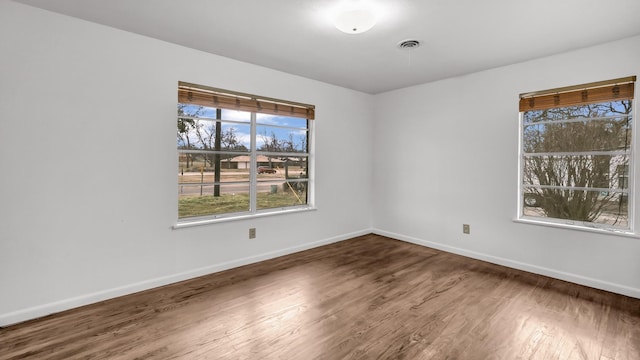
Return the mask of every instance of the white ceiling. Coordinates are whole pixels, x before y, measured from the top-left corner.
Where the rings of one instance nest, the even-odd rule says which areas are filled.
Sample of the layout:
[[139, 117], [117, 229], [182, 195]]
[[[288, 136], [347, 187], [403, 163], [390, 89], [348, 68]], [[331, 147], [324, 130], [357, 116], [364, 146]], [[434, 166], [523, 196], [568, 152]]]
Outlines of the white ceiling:
[[[514, 63], [640, 34], [640, 0], [332, 0], [36, 0], [15, 0], [26, 4], [246, 62], [373, 94]], [[344, 34], [335, 29], [329, 19], [332, 11], [342, 1], [364, 1], [379, 10], [379, 22], [371, 31], [357, 35]], [[423, 45], [411, 51], [397, 49], [397, 43], [407, 39], [417, 39]]]

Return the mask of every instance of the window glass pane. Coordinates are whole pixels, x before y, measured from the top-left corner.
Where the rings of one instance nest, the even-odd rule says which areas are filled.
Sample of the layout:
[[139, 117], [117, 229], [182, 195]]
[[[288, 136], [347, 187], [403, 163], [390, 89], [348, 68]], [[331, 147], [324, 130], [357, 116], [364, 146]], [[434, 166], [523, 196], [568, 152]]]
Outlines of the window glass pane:
[[[177, 135], [178, 149], [218, 150], [239, 151], [250, 151], [250, 124], [240, 124], [221, 121], [202, 119], [198, 119], [178, 118], [178, 131]], [[218, 132], [220, 135], [220, 144], [216, 143]]]
[[257, 210], [271, 208], [280, 208], [307, 204], [307, 185], [308, 183], [306, 179], [300, 180], [266, 180], [260, 181], [257, 185]]
[[619, 189], [627, 189], [629, 184], [628, 177], [629, 179], [629, 166], [628, 164], [625, 164], [621, 165], [617, 165], [615, 177], [617, 179], [617, 183], [615, 183], [613, 187]]
[[619, 116], [631, 113], [631, 100], [625, 100], [623, 101], [617, 101], [598, 103], [585, 105], [554, 108], [543, 110], [527, 111], [523, 113], [523, 123], [528, 124], [545, 121], [563, 121], [568, 119], [583, 118], [593, 118], [607, 116]]
[[307, 131], [304, 129], [292, 129], [264, 126], [257, 126], [257, 150], [267, 152], [308, 152], [308, 142]]
[[568, 155], [564, 156], [524, 156], [523, 178], [523, 185], [544, 185], [568, 187], [597, 188], [626, 188], [626, 182], [622, 185], [619, 179], [625, 179], [628, 175], [628, 165], [629, 159], [627, 155]]
[[[190, 184], [178, 184], [179, 197], [178, 206], [178, 217], [183, 218], [249, 211], [249, 195], [250, 183], [246, 183], [214, 185]], [[219, 190], [219, 195], [215, 195], [217, 187]]]
[[274, 156], [258, 155], [257, 158], [257, 181], [279, 179], [293, 179], [306, 178], [308, 171], [308, 159], [306, 156], [294, 157], [278, 157]]
[[197, 117], [212, 118], [216, 118], [216, 108], [212, 107], [208, 107], [191, 104], [186, 104], [178, 103], [178, 117], [183, 116]]
[[281, 116], [266, 114], [256, 113], [256, 122], [259, 124], [284, 126], [288, 127], [305, 129], [308, 127], [307, 123], [307, 119], [292, 117]]
[[[250, 173], [250, 157], [247, 155], [207, 154], [180, 153], [179, 160], [178, 183], [203, 183], [236, 182], [249, 181]], [[215, 164], [219, 157], [220, 164], [220, 178], [216, 180], [215, 169]]]
[[523, 152], [571, 152], [594, 151], [606, 151], [629, 150], [631, 142], [631, 118], [626, 116], [620, 116], [595, 120], [588, 120], [576, 122], [546, 123], [535, 123], [525, 126], [523, 132]]
[[[257, 182], [257, 195], [258, 209], [275, 208], [307, 204], [308, 166], [308, 157], [282, 157], [276, 158], [272, 157], [272, 167], [265, 162], [258, 161]], [[259, 156], [263, 160], [267, 160], [267, 156]]]
[[551, 218], [576, 221], [576, 225], [590, 223], [618, 228], [628, 228], [628, 211], [627, 206], [628, 198], [627, 194], [613, 191], [606, 192], [563, 189], [565, 190], [555, 189], [524, 188], [523, 197], [523, 215], [539, 218]]
[[[216, 108], [190, 104], [186, 104], [178, 103], [178, 117], [183, 116], [212, 119], [218, 119]], [[240, 122], [250, 122], [251, 116], [250, 112], [225, 109], [221, 109], [221, 114], [220, 119], [224, 120]]]
[[221, 119], [226, 120], [235, 121], [250, 122], [251, 118], [251, 112], [226, 109], [222, 109], [221, 114]]
[[629, 227], [628, 199], [629, 169], [632, 138], [632, 101], [624, 100], [522, 112], [522, 177], [521, 191], [522, 215], [552, 221], [587, 226], [599, 226], [624, 229]]
[[250, 151], [250, 125], [234, 124], [226, 124], [222, 123], [221, 140], [221, 144], [222, 150], [237, 151]]

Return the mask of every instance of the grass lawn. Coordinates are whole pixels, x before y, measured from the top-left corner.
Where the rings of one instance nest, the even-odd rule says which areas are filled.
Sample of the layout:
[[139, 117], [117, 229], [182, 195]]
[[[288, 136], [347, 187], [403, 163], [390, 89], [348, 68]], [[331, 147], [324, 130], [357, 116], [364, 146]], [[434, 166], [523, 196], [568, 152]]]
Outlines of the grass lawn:
[[[179, 218], [183, 218], [218, 214], [247, 211], [249, 210], [249, 193], [234, 194], [236, 195], [226, 194], [216, 197], [211, 195], [187, 197], [179, 199], [178, 209], [179, 211]], [[257, 201], [258, 209], [276, 208], [296, 205], [300, 205], [298, 198], [291, 192], [281, 192], [275, 193], [261, 192], [257, 194]], [[301, 194], [300, 199], [306, 204], [306, 194]]]

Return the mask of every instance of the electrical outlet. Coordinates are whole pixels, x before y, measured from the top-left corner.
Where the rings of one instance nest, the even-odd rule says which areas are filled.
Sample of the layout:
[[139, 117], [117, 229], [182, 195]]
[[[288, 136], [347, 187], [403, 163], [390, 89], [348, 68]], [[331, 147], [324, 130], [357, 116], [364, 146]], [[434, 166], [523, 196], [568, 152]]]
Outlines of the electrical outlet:
[[463, 233], [466, 234], [470, 234], [470, 225], [468, 224], [463, 224]]
[[256, 228], [250, 228], [249, 231], [249, 239], [255, 239], [256, 237]]

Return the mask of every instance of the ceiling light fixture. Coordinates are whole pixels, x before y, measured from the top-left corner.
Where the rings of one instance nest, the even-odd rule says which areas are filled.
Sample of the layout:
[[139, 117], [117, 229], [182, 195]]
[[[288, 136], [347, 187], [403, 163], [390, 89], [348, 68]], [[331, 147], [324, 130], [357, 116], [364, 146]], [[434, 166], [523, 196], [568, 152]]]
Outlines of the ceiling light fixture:
[[334, 26], [341, 31], [348, 34], [357, 34], [365, 32], [371, 29], [376, 23], [376, 17], [374, 13], [371, 9], [364, 7], [348, 7], [339, 12], [334, 19]]

